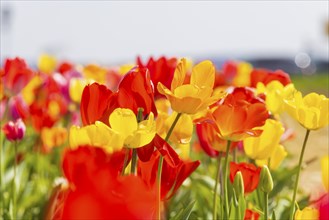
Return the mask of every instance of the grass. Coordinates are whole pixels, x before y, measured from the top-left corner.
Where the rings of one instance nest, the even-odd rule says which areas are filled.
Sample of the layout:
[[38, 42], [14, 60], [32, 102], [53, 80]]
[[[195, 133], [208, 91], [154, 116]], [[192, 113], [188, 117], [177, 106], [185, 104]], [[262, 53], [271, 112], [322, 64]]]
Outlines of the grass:
[[318, 74], [308, 75], [300, 75], [302, 74], [291, 75], [291, 79], [294, 84], [296, 89], [302, 91], [303, 95], [307, 94], [311, 92], [315, 92], [321, 94], [322, 94], [328, 97], [329, 95], [329, 73], [316, 73]]

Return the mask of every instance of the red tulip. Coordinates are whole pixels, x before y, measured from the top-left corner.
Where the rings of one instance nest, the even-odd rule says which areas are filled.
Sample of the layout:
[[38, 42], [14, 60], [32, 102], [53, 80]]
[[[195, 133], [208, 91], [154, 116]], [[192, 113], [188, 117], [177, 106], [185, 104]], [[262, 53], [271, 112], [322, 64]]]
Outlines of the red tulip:
[[23, 87], [27, 84], [32, 77], [33, 77], [34, 73], [28, 66], [24, 60], [18, 57], [17, 57], [13, 59], [6, 59], [4, 65], [3, 79], [5, 88], [15, 93], [16, 93], [20, 92]]
[[251, 72], [250, 79], [251, 83], [251, 87], [257, 88], [256, 87], [258, 82], [262, 82], [265, 86], [266, 85], [272, 81], [276, 80], [280, 82], [285, 86], [291, 82], [289, 74], [288, 74], [281, 70], [271, 71], [264, 69], [255, 69]]
[[124, 77], [119, 85], [119, 89], [117, 93], [117, 102], [119, 107], [124, 108], [128, 108], [135, 112], [136, 116], [139, 108], [143, 108], [144, 110], [143, 115], [146, 116], [151, 112], [156, 116], [157, 112], [154, 102], [154, 89], [150, 77], [148, 70], [145, 68], [141, 68], [135, 67], [128, 72]]
[[[172, 58], [168, 59], [163, 56], [158, 59], [157, 60], [152, 57], [148, 60], [147, 64], [143, 64], [141, 58], [137, 57], [137, 63], [139, 67], [147, 68], [149, 70], [151, 79], [154, 85], [157, 85], [159, 81], [160, 82], [168, 88], [170, 88], [174, 73], [177, 64], [177, 60], [176, 58]], [[154, 94], [155, 98], [162, 97], [164, 96], [160, 94], [156, 88]]]
[[[88, 85], [83, 90], [80, 107], [81, 117], [83, 125], [89, 125], [95, 123], [95, 121], [100, 120], [108, 109], [109, 108], [109, 104], [114, 93], [105, 86], [97, 83], [92, 83], [94, 84]], [[106, 120], [106, 124], [108, 124], [108, 116]]]
[[55, 216], [61, 219], [151, 219], [155, 217], [156, 197], [154, 188], [150, 188], [137, 176], [120, 176], [119, 174], [123, 168], [124, 152], [122, 151], [111, 154], [107, 154], [103, 149], [89, 146], [85, 146], [72, 150], [68, 150], [64, 153], [63, 166], [64, 173], [69, 182], [70, 187], [66, 193], [66, 199], [60, 201], [52, 207], [58, 207], [63, 206], [63, 209], [56, 209], [62, 212], [61, 215], [56, 215], [48, 214], [48, 216]]
[[156, 179], [160, 154], [164, 157], [161, 180], [161, 200], [170, 199], [182, 184], [187, 177], [200, 165], [200, 161], [188, 162], [190, 161], [184, 161], [179, 158], [177, 154], [171, 147], [168, 143], [163, 140], [160, 136], [156, 136], [154, 143], [158, 150], [153, 152], [149, 160], [145, 162], [141, 161], [138, 164], [138, 174], [145, 182], [150, 188], [155, 187], [156, 183]]
[[114, 93], [105, 86], [97, 83], [94, 83], [85, 87], [82, 94], [80, 109], [82, 121], [84, 125], [92, 124], [98, 120], [103, 122], [108, 125], [109, 125], [108, 119], [110, 115], [115, 108], [130, 108], [137, 116], [138, 108], [143, 108], [144, 119], [152, 111], [156, 117], [157, 113], [154, 102], [153, 91], [153, 87], [151, 83], [147, 69], [139, 68], [134, 68], [126, 74], [119, 85], [119, 90]]
[[260, 216], [260, 214], [249, 209], [246, 209], [245, 213], [244, 220], [258, 220]]
[[260, 176], [261, 169], [260, 167], [256, 167], [255, 165], [247, 163], [240, 163], [230, 162], [230, 179], [231, 183], [233, 183], [235, 175], [239, 170], [242, 174], [242, 175], [244, 183], [244, 187], [245, 193], [250, 193], [256, 189], [258, 185]]

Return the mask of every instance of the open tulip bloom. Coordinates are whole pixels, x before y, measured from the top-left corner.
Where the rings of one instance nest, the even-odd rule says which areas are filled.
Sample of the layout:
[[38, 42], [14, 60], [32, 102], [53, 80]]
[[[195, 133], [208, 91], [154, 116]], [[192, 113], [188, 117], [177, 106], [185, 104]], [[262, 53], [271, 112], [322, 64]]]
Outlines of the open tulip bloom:
[[[0, 149], [0, 219], [66, 219], [232, 219], [236, 220], [285, 219], [329, 219], [328, 155], [322, 156], [320, 165], [322, 181], [312, 197], [303, 191], [299, 179], [304, 167], [312, 162], [302, 163], [310, 132], [325, 128], [329, 125], [328, 111], [329, 100], [326, 96], [315, 93], [304, 95], [295, 87], [288, 74], [281, 70], [257, 69], [247, 62], [228, 61], [219, 69], [209, 60], [202, 61], [195, 65], [185, 58], [151, 57], [144, 62], [139, 56], [134, 63], [108, 67], [94, 64], [79, 65], [68, 61], [61, 61], [50, 55], [44, 54], [38, 59], [36, 68], [31, 67], [21, 58], [6, 59], [0, 70], [0, 116], [1, 120]], [[287, 142], [303, 135], [293, 131], [286, 119], [290, 115], [306, 133], [302, 146], [291, 144], [300, 152], [298, 165], [288, 161], [291, 157]]]

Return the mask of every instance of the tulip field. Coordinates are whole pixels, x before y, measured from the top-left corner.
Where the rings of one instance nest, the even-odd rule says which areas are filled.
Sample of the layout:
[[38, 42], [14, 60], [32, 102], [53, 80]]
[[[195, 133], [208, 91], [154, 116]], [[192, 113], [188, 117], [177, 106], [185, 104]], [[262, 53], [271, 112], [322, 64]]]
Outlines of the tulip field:
[[107, 219], [180, 219], [279, 220], [329, 220], [329, 164], [328, 127], [329, 121], [328, 76], [293, 76], [281, 70], [254, 68], [251, 64], [241, 61], [228, 61], [219, 67], [209, 60], [195, 62], [187, 58], [165, 57], [143, 59], [138, 56], [135, 62], [117, 66], [107, 66], [75, 63], [44, 54], [39, 57], [35, 66], [19, 57], [4, 60], [0, 75], [0, 115], [1, 119], [0, 152], [0, 219], [92, 220]]

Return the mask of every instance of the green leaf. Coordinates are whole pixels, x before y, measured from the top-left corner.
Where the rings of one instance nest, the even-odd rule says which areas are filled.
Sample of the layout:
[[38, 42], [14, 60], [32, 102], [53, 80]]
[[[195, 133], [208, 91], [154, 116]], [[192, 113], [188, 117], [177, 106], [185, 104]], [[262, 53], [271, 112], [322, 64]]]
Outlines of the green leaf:
[[184, 220], [182, 219], [186, 220], [188, 219], [191, 213], [195, 203], [195, 201], [190, 202], [188, 205], [187, 205], [185, 209], [181, 209], [177, 215], [173, 217], [173, 220]]
[[241, 194], [239, 198], [238, 203], [239, 205], [238, 206], [240, 215], [238, 216], [240, 216], [239, 219], [244, 219], [245, 212], [246, 208], [246, 202], [244, 196]]
[[275, 210], [273, 210], [272, 216], [271, 220], [276, 220], [276, 217]]

